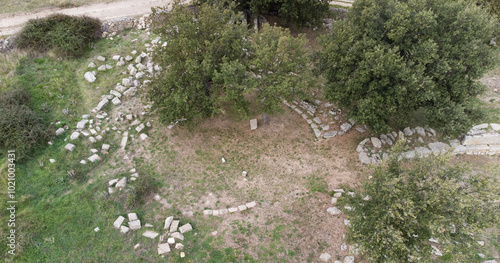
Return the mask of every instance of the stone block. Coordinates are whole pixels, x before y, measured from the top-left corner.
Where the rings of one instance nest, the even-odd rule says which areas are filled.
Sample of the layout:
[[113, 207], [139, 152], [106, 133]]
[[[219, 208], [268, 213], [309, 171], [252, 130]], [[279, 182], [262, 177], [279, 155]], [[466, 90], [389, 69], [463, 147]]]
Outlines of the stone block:
[[184, 237], [181, 233], [177, 232], [173, 232], [171, 235], [171, 237], [181, 240], [184, 240]]
[[243, 211], [247, 209], [246, 205], [239, 205], [238, 208], [240, 211]]
[[113, 224], [114, 228], [118, 228], [116, 229], [120, 228], [120, 227], [125, 219], [123, 216], [119, 216], [114, 222]]
[[381, 148], [382, 144], [382, 142], [376, 137], [371, 137], [371, 141], [373, 146], [376, 148]]
[[253, 201], [251, 202], [246, 204], [247, 209], [248, 208], [252, 208], [256, 206], [257, 205], [255, 201]]
[[353, 126], [349, 123], [343, 123], [340, 127], [342, 131], [346, 132], [350, 130], [352, 127]]
[[184, 225], [179, 228], [179, 229], [182, 234], [190, 231], [193, 229], [192, 226], [188, 223]]
[[112, 100], [113, 105], [116, 105], [114, 106], [119, 105], [121, 104], [121, 101], [118, 97], [114, 97]]
[[126, 187], [127, 182], [127, 178], [125, 177], [124, 177], [123, 178], [119, 180], [116, 184], [116, 187], [122, 189]]
[[462, 144], [466, 146], [473, 145], [500, 145], [500, 134], [496, 133], [487, 133], [485, 134], [473, 136], [465, 136], [464, 140], [463, 140]]
[[342, 213], [341, 210], [337, 209], [339, 208], [334, 207], [330, 207], [328, 208], [327, 209], [327, 213], [328, 213], [332, 215], [338, 215]]
[[176, 232], [178, 228], [180, 221], [178, 220], [173, 220], [170, 226], [169, 232]]
[[257, 119], [251, 119], [250, 122], [250, 126], [251, 130], [253, 130], [257, 129]]
[[127, 233], [128, 231], [129, 233], [130, 228], [126, 226], [122, 225], [121, 227], [120, 225], [120, 232], [123, 234]]
[[172, 217], [174, 216], [169, 216], [171, 217], [167, 217], [165, 220], [164, 227], [164, 229], [168, 229], [170, 226], [174, 218]]
[[158, 254], [161, 255], [165, 254], [171, 251], [168, 243], [163, 243], [165, 244], [159, 244], [158, 247]]
[[136, 213], [128, 213], [128, 220], [130, 221], [134, 221], [138, 220], [138, 217]]
[[96, 110], [99, 111], [109, 103], [109, 100], [107, 99], [102, 99], [98, 104], [96, 107]]
[[65, 146], [65, 150], [66, 149], [70, 151], [73, 151], [74, 150], [76, 146], [74, 144], [69, 143]]
[[324, 262], [328, 262], [330, 260], [331, 256], [329, 253], [323, 253], [321, 254], [319, 259]]
[[144, 232], [143, 235], [145, 237], [147, 237], [151, 239], [155, 239], [159, 234], [153, 231], [148, 230]]
[[79, 138], [80, 133], [75, 131], [75, 132], [72, 133], [70, 137], [71, 140], [74, 140]]
[[56, 135], [57, 136], [63, 133], [64, 133], [65, 130], [62, 128], [58, 128], [60, 129], [57, 129], [55, 133]]
[[84, 77], [87, 81], [92, 83], [95, 82], [96, 78], [94, 74], [90, 72], [86, 72], [84, 75]]
[[86, 124], [88, 121], [89, 120], [86, 119], [79, 121], [76, 126], [77, 129], [84, 129]]
[[139, 135], [141, 136], [139, 136], [141, 140], [146, 140], [148, 137], [149, 136], [143, 133], [141, 134]]
[[129, 224], [128, 222], [130, 229], [135, 230], [137, 230], [141, 228], [141, 224], [140, 220], [137, 220], [133, 221], [129, 221]]
[[94, 154], [87, 159], [91, 162], [96, 162], [101, 160], [101, 158], [96, 154]]

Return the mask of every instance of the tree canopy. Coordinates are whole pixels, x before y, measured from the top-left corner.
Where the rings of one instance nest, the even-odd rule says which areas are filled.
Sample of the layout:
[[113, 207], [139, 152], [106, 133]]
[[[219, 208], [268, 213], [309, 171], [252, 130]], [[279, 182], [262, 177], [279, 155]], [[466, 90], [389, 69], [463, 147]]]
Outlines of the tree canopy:
[[[315, 25], [319, 25], [323, 19], [327, 17], [329, 10], [329, 1], [325, 0], [299, 0], [301, 1], [293, 0], [228, 0], [228, 2], [232, 2], [237, 4], [236, 7], [239, 10], [251, 10], [254, 14], [258, 15], [273, 12], [277, 12], [277, 15], [286, 23], [293, 22], [300, 26], [303, 26], [307, 24]], [[198, 0], [199, 3], [210, 2], [222, 2], [218, 0]]]
[[490, 15], [470, 1], [430, 0], [357, 0], [348, 14], [347, 19], [334, 23], [332, 33], [322, 38], [320, 42], [322, 49], [318, 65], [328, 82], [325, 88], [325, 94], [329, 99], [339, 101], [342, 106], [350, 109], [350, 114], [360, 122], [368, 124], [376, 131], [388, 130], [388, 124], [391, 119], [407, 119], [409, 114], [421, 109], [429, 124], [440, 127], [447, 132], [462, 131], [471, 125], [472, 119], [480, 117], [475, 102], [475, 97], [483, 91], [483, 86], [477, 81], [494, 63], [496, 55], [489, 43], [493, 36], [493, 21]]
[[[372, 176], [364, 181], [362, 187], [353, 195], [346, 194], [338, 201], [341, 206], [348, 206], [352, 208], [343, 210], [351, 221], [345, 238], [352, 244], [358, 244], [361, 253], [371, 262], [417, 262], [429, 262], [433, 245], [452, 262], [471, 262], [479, 250], [478, 237], [484, 229], [493, 226], [499, 219], [499, 205], [491, 202], [498, 199], [500, 190], [498, 186], [497, 173], [490, 176], [480, 171], [473, 171], [463, 166], [451, 163], [443, 156], [418, 159], [411, 161], [398, 161], [395, 156], [387, 163], [375, 168]], [[429, 242], [430, 238], [437, 239], [439, 244]]]
[[193, 10], [176, 2], [169, 13], [161, 9], [153, 10], [155, 33], [160, 35], [163, 44], [154, 51], [154, 60], [166, 70], [156, 75], [149, 87], [148, 97], [153, 103], [153, 107], [158, 110], [162, 120], [168, 122], [184, 117], [190, 120], [209, 117], [221, 112], [223, 103], [230, 104], [233, 110], [243, 117], [248, 116], [249, 94], [256, 94], [260, 104], [265, 111], [271, 113], [277, 110], [282, 99], [289, 99], [296, 95], [300, 95], [312, 79], [308, 64], [310, 60], [306, 47], [306, 40], [304, 36], [292, 37], [288, 30], [265, 25], [260, 32], [250, 35], [240, 13], [235, 12], [233, 8], [226, 8], [221, 4], [202, 4]]

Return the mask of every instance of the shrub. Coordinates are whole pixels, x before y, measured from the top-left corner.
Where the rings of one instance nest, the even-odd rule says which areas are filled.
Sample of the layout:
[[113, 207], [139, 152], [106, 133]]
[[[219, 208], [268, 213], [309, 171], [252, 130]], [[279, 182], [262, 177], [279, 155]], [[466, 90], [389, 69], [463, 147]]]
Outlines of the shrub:
[[20, 33], [16, 40], [17, 47], [24, 49], [32, 49], [42, 53], [53, 49], [58, 55], [66, 57], [78, 57], [84, 54], [90, 43], [98, 39], [101, 34], [100, 29], [102, 23], [97, 19], [84, 16], [77, 17], [60, 14], [56, 14], [43, 18], [29, 20]]
[[41, 118], [27, 105], [30, 99], [28, 94], [24, 90], [17, 89], [0, 94], [0, 148], [16, 150], [16, 155], [18, 160], [21, 160], [27, 157], [37, 148], [42, 145], [45, 145], [50, 137], [50, 132], [48, 127], [43, 123]]
[[[357, 122], [368, 123], [376, 132], [389, 130], [388, 121], [394, 118], [404, 119], [419, 110], [425, 113], [429, 122], [440, 125], [441, 130], [450, 133], [466, 130], [480, 113], [472, 106], [476, 98], [484, 89], [477, 80], [495, 64], [495, 50], [489, 44], [494, 32], [494, 21], [490, 15], [469, 1], [433, 0], [360, 0], [355, 2], [346, 19], [334, 23], [332, 33], [320, 40], [322, 48], [319, 65], [328, 82], [325, 86], [325, 93], [328, 99], [339, 101], [343, 107], [348, 108]], [[448, 113], [455, 113], [450, 119]]]
[[429, 238], [438, 238], [440, 250], [452, 262], [468, 262], [479, 250], [478, 244], [474, 238], [480, 232], [498, 222], [499, 206], [491, 201], [499, 199], [498, 175], [488, 175], [481, 171], [472, 171], [460, 165], [449, 163], [445, 156], [418, 159], [411, 161], [398, 161], [395, 156], [387, 163], [376, 168], [370, 179], [365, 180], [360, 191], [352, 195], [345, 195], [338, 201], [341, 207], [347, 205], [353, 208], [344, 210], [351, 223], [345, 238], [352, 244], [359, 244], [360, 252], [371, 262], [430, 262], [432, 248]]
[[126, 197], [126, 204], [129, 208], [133, 208], [139, 203], [143, 201], [148, 196], [157, 189], [156, 180], [151, 176], [147, 174], [141, 174], [135, 182], [131, 184], [131, 188]]

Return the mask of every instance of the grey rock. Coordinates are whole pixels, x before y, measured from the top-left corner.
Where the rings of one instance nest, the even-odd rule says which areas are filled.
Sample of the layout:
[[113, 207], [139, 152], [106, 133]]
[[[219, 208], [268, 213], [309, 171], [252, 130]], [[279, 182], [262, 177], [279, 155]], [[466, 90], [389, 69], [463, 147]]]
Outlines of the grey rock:
[[117, 97], [113, 98], [112, 101], [113, 105], [120, 105], [121, 104], [121, 100]]
[[102, 99], [98, 104], [96, 107], [96, 110], [99, 111], [109, 103], [109, 100], [107, 99]]
[[434, 136], [435, 138], [436, 134], [435, 130], [431, 128], [427, 128], [427, 132], [428, 130], [432, 135], [433, 136]]
[[62, 128], [58, 128], [60, 129], [57, 129], [55, 133], [56, 135], [56, 136], [61, 134], [64, 133], [65, 130]]
[[495, 131], [500, 131], [500, 124], [492, 123], [490, 123], [491, 128]]
[[126, 87], [132, 86], [131, 85], [131, 80], [128, 78], [123, 78], [122, 81], [122, 85]]
[[330, 207], [328, 208], [327, 209], [327, 213], [329, 213], [331, 215], [338, 215], [342, 213], [341, 210], [337, 209], [339, 208], [334, 207]]
[[129, 73], [131, 76], [135, 76], [137, 73], [137, 69], [134, 67], [130, 67]]
[[326, 138], [324, 139], [334, 137], [337, 135], [337, 131], [328, 131], [330, 132], [325, 132], [325, 135], [324, 133], [323, 138]]
[[406, 136], [411, 136], [413, 135], [413, 131], [410, 129], [412, 128], [406, 127], [403, 131]]
[[125, 219], [123, 216], [119, 216], [114, 222], [113, 224], [114, 228], [115, 228], [119, 229]]
[[315, 128], [314, 130], [313, 128], [314, 133], [317, 138], [321, 136], [321, 131], [319, 129]]
[[121, 227], [120, 225], [120, 233], [124, 234], [128, 232], [129, 232], [130, 228], [126, 226], [122, 225]]
[[239, 205], [238, 208], [240, 211], [243, 211], [247, 209], [246, 205]]
[[345, 257], [344, 258], [344, 263], [354, 263], [354, 256], [347, 256]]
[[106, 70], [106, 66], [104, 65], [100, 65], [102, 66], [98, 67], [98, 71], [105, 71]]
[[119, 61], [121, 56], [119, 55], [115, 55], [111, 58], [114, 59], [112, 60]]
[[134, 58], [132, 56], [128, 55], [125, 57], [126, 62], [127, 61], [130, 61]]
[[371, 141], [373, 146], [376, 148], [381, 148], [382, 144], [382, 142], [376, 137], [371, 137]]
[[129, 221], [129, 223], [128, 223], [131, 230], [137, 230], [141, 228], [141, 224], [140, 220], [136, 220], [134, 221]]
[[353, 126], [349, 123], [343, 123], [340, 127], [342, 131], [346, 132], [350, 130], [352, 127]]
[[427, 156], [432, 153], [427, 147], [415, 147], [415, 152], [422, 156]]
[[354, 125], [355, 123], [355, 121], [351, 118], [348, 120], [351, 125]]
[[317, 123], [317, 124], [321, 124], [321, 120], [317, 117], [313, 118], [313, 121]]
[[136, 213], [128, 213], [128, 220], [130, 221], [134, 221], [138, 220], [138, 217]]
[[93, 62], [90, 62], [88, 65], [89, 68], [95, 68], [96, 66], [97, 65]]
[[424, 136], [425, 138], [426, 134], [424, 128], [418, 126], [416, 127], [415, 128], [415, 129], [418, 135], [419, 134], [420, 136]]
[[190, 231], [193, 229], [191, 225], [188, 223], [184, 225], [179, 228], [179, 230], [182, 234]]
[[330, 260], [331, 256], [329, 253], [323, 253], [321, 254], [319, 259], [324, 262], [328, 262]]
[[250, 122], [250, 129], [252, 130], [256, 130], [257, 128], [257, 119], [251, 119]]
[[99, 55], [99, 57], [98, 55], [96, 59], [100, 61], [105, 61], [105, 57]]
[[248, 208], [252, 208], [256, 206], [256, 202], [254, 201], [251, 202], [246, 204], [247, 209]]
[[162, 243], [164, 244], [159, 244], [158, 247], [158, 254], [161, 255], [165, 254], [171, 251], [168, 243]]
[[102, 159], [96, 154], [94, 154], [88, 158], [89, 161], [94, 162], [100, 161]]
[[122, 189], [126, 187], [127, 182], [127, 178], [125, 177], [123, 177], [123, 178], [119, 180], [116, 184], [116, 188]]
[[174, 217], [173, 219], [173, 216], [169, 216], [171, 217], [167, 217], [164, 224], [164, 229], [168, 229], [173, 221]]
[[68, 143], [64, 148], [70, 151], [73, 151], [75, 149], [75, 145], [74, 145], [70, 143]]
[[414, 150], [410, 150], [412, 151], [403, 152], [402, 155], [404, 158], [409, 159], [415, 158], [416, 154]]
[[356, 127], [356, 130], [361, 133], [363, 133], [367, 131], [361, 127]]
[[431, 151], [435, 154], [437, 154], [445, 152], [450, 149], [450, 146], [442, 142], [436, 142], [432, 143], [429, 143], [428, 146]]
[[84, 75], [84, 77], [87, 81], [92, 83], [95, 82], [96, 78], [94, 74], [90, 72], [86, 72]]
[[169, 232], [176, 232], [178, 228], [180, 221], [178, 220], [173, 220], [170, 226]]
[[110, 90], [110, 94], [116, 97], [120, 98], [122, 96], [120, 92], [114, 90]]
[[371, 162], [371, 158], [369, 157], [368, 156], [366, 152], [362, 151], [363, 152], [360, 152], [358, 156], [360, 161], [364, 164], [370, 164]]
[[137, 88], [136, 87], [132, 87], [130, 88], [123, 93], [123, 95], [128, 96], [130, 97], [135, 95], [137, 91]]
[[148, 230], [144, 232], [143, 235], [144, 237], [148, 237], [148, 238], [152, 239], [156, 238], [159, 234], [153, 231]]

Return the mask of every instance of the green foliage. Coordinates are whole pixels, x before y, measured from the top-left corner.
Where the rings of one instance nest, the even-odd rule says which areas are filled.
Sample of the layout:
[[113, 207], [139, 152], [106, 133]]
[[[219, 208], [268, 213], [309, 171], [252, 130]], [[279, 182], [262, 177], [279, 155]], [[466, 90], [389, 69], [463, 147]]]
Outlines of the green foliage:
[[[323, 19], [327, 17], [329, 13], [329, 1], [325, 0], [303, 0], [299, 1], [293, 0], [229, 0], [226, 2], [235, 3], [238, 11], [251, 10], [256, 15], [277, 12], [278, 16], [286, 23], [294, 23], [300, 26], [304, 26], [308, 24], [315, 25], [320, 25]], [[226, 1], [212, 0], [198, 0], [197, 3], [204, 3], [208, 2], [212, 3], [217, 2], [224, 2]]]
[[474, 172], [455, 164], [450, 164], [444, 157], [430, 157], [415, 160], [400, 162], [394, 157], [388, 163], [375, 168], [372, 178], [365, 181], [360, 191], [353, 196], [347, 195], [338, 201], [341, 206], [350, 205], [353, 210], [344, 210], [351, 223], [346, 236], [349, 242], [359, 244], [361, 252], [372, 262], [406, 262], [419, 260], [428, 263], [432, 246], [428, 241], [431, 237], [439, 240], [440, 250], [455, 262], [472, 262], [467, 259], [478, 252], [478, 244], [474, 240], [474, 236], [499, 220], [499, 206], [491, 201], [498, 199], [500, 191], [497, 180], [484, 173]]
[[306, 49], [306, 40], [304, 36], [292, 37], [288, 31], [265, 25], [261, 32], [250, 36], [245, 24], [241, 24], [241, 14], [233, 12], [233, 8], [226, 8], [221, 4], [201, 4], [195, 12], [177, 2], [175, 2], [170, 13], [158, 8], [153, 11], [155, 32], [159, 34], [167, 44], [160, 47], [154, 54], [154, 60], [166, 70], [156, 76], [149, 86], [148, 98], [154, 103], [162, 121], [171, 122], [183, 117], [191, 121], [195, 119], [210, 117], [222, 111], [222, 102], [230, 102], [234, 112], [244, 117], [248, 116], [250, 102], [247, 95], [255, 92], [265, 111], [271, 113], [279, 108], [281, 97], [289, 98], [295, 95], [300, 95], [312, 78], [308, 68], [309, 56]]
[[[488, 45], [493, 35], [493, 18], [480, 8], [469, 2], [442, 0], [361, 0], [356, 2], [345, 20], [334, 23], [332, 33], [322, 38], [320, 42], [322, 48], [318, 65], [328, 82], [325, 88], [325, 93], [329, 100], [338, 100], [360, 122], [369, 124], [375, 131], [383, 131], [388, 129], [388, 123], [391, 118], [405, 118], [416, 110], [423, 108], [430, 122], [440, 125], [444, 131], [450, 133], [465, 130], [478, 114], [473, 105], [477, 95], [483, 91], [483, 87], [475, 81], [494, 65], [495, 58], [494, 49]], [[455, 117], [446, 116], [450, 112], [456, 113]]]
[[87, 17], [76, 17], [60, 14], [56, 14], [43, 18], [29, 20], [20, 33], [16, 40], [17, 47], [24, 49], [33, 49], [40, 52], [44, 52], [53, 49], [58, 55], [66, 57], [78, 57], [83, 55], [88, 48], [90, 43], [96, 40], [100, 37], [100, 30], [101, 24], [98, 19]]
[[44, 124], [42, 120], [28, 105], [30, 98], [28, 94], [24, 90], [18, 89], [14, 89], [0, 94], [0, 148], [16, 151], [17, 160], [22, 160], [29, 156], [33, 151], [46, 143], [50, 137], [50, 129]]

